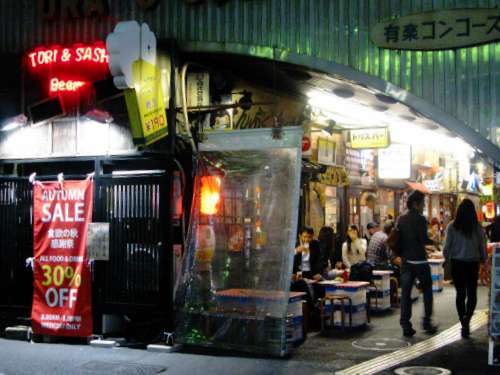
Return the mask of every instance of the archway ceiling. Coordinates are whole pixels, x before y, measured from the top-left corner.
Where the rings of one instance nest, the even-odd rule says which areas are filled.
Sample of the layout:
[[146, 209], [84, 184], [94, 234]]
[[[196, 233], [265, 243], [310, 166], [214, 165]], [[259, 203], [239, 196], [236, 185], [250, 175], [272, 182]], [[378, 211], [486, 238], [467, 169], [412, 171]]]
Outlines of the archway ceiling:
[[[190, 59], [215, 70], [219, 70], [231, 75], [257, 84], [280, 93], [292, 96], [298, 99], [315, 103], [327, 116], [336, 121], [341, 128], [360, 128], [382, 126], [388, 126], [395, 130], [399, 130], [400, 137], [404, 136], [404, 129], [419, 129], [430, 131], [440, 140], [449, 140], [448, 149], [455, 147], [470, 153], [474, 148], [463, 145], [467, 143], [456, 134], [407, 105], [372, 88], [347, 80], [343, 77], [335, 76], [290, 64], [234, 55], [218, 54], [190, 54]], [[322, 100], [317, 103], [310, 96], [320, 96]], [[412, 143], [412, 139], [408, 139], [408, 143]]]

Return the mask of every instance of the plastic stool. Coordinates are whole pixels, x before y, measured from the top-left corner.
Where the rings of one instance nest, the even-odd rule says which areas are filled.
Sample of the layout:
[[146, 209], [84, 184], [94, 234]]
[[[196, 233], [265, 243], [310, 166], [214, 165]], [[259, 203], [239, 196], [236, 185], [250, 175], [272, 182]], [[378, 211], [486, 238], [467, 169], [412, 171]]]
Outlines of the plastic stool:
[[350, 297], [346, 295], [328, 295], [321, 299], [319, 299], [320, 303], [320, 314], [321, 332], [324, 332], [325, 328], [325, 302], [329, 300], [332, 307], [330, 317], [330, 321], [332, 326], [334, 326], [334, 316], [335, 308], [334, 310], [335, 301], [340, 301], [341, 305], [341, 325], [342, 329], [345, 329], [345, 302], [347, 301], [349, 305], [348, 316], [349, 314], [349, 328], [352, 328], [352, 301]]

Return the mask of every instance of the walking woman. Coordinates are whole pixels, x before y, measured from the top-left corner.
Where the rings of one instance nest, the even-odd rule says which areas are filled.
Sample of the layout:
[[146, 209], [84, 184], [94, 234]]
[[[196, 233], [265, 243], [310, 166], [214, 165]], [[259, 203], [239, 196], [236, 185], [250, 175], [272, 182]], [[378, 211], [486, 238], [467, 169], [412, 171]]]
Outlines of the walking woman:
[[451, 262], [451, 271], [456, 291], [456, 307], [459, 318], [462, 325], [462, 337], [466, 338], [470, 335], [469, 323], [475, 309], [477, 301], [477, 287], [479, 267], [479, 262], [484, 263], [486, 259], [486, 241], [485, 234], [478, 221], [473, 203], [468, 199], [464, 199], [460, 204], [458, 208], [455, 220], [448, 225], [446, 232], [446, 236], [444, 248], [444, 256], [447, 262]]

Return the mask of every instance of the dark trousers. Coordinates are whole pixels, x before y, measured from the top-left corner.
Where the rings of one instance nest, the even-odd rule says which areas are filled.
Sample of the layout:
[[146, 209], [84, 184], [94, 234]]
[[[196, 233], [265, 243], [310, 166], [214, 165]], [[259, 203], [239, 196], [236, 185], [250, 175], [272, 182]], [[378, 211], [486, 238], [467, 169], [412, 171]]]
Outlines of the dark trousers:
[[459, 318], [462, 322], [463, 318], [470, 319], [474, 312], [477, 302], [477, 285], [479, 269], [479, 262], [468, 262], [452, 259], [451, 262], [451, 272], [456, 292], [456, 307]]
[[310, 289], [309, 288], [306, 281], [302, 279], [300, 280], [292, 281], [290, 290], [296, 292], [303, 292], [307, 295], [304, 297], [308, 305], [310, 311], [312, 312], [314, 309], [314, 296]]
[[402, 264], [401, 271], [401, 281], [400, 283], [402, 291], [400, 303], [401, 307], [400, 324], [404, 330], [412, 327], [411, 321], [412, 311], [411, 291], [416, 279], [418, 279], [423, 290], [424, 300], [424, 318], [423, 323], [426, 324], [430, 323], [433, 307], [433, 298], [431, 272], [429, 264], [411, 264], [406, 262]]

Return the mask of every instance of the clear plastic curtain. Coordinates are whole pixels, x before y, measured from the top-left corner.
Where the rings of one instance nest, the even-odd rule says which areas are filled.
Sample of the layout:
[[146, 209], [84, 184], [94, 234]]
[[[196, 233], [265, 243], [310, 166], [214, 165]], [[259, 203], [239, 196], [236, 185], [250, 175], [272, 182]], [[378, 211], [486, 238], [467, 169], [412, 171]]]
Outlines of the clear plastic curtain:
[[287, 310], [298, 214], [302, 130], [296, 126], [282, 129], [281, 139], [273, 138], [271, 129], [245, 130], [208, 134], [208, 139], [200, 147], [190, 226], [182, 273], [179, 278], [176, 299], [179, 311], [178, 340], [186, 344], [208, 346], [281, 355], [287, 351], [287, 322], [290, 318]]

